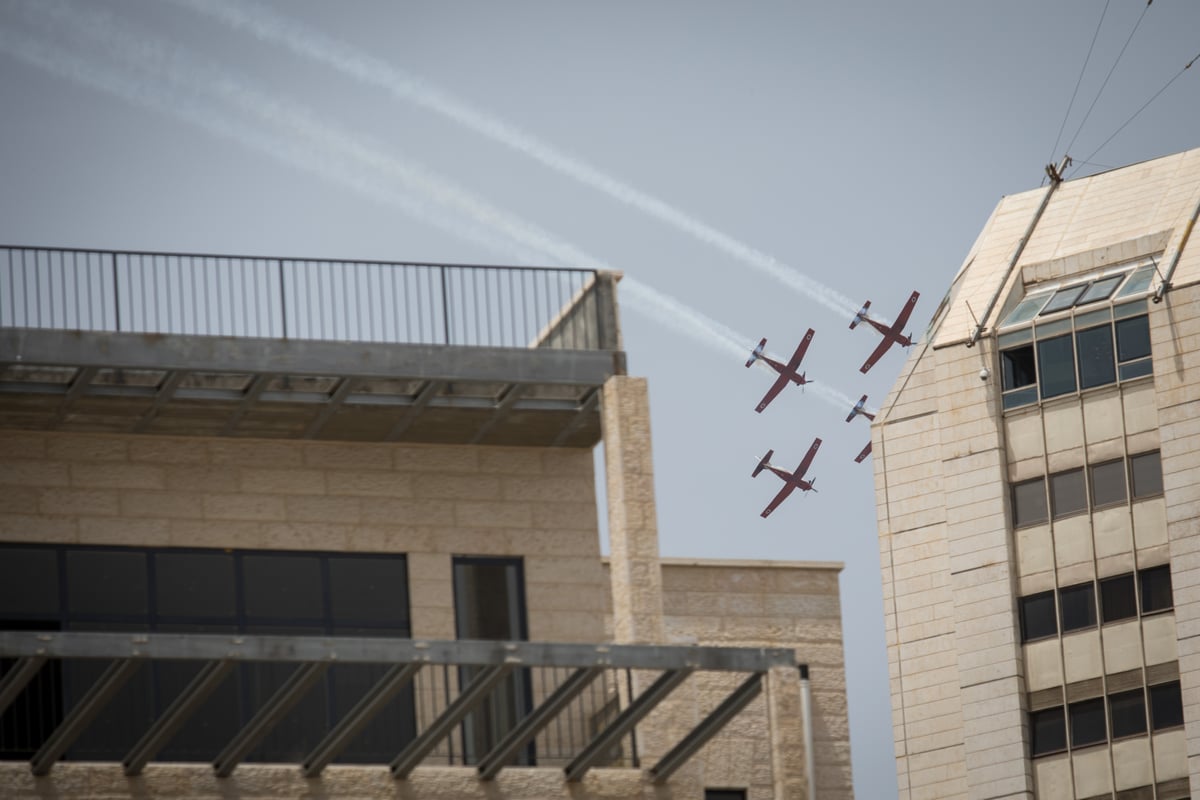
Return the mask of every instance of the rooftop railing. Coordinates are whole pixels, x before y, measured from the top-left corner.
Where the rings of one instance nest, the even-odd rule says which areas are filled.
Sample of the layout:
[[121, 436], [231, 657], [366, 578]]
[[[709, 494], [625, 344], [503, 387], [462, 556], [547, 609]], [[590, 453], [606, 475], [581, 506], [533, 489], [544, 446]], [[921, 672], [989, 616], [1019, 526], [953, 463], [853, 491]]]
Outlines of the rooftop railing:
[[596, 270], [289, 258], [268, 258], [221, 255], [0, 246], [0, 327], [58, 329], [213, 336], [494, 347], [581, 349], [615, 349], [611, 300], [599, 298]]

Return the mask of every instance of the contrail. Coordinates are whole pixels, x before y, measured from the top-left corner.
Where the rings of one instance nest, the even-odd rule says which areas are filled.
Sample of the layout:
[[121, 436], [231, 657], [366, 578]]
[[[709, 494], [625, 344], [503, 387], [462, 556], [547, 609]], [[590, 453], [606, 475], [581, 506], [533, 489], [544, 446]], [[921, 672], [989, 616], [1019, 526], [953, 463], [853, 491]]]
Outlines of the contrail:
[[[267, 135], [238, 124], [207, 107], [197, 105], [150, 82], [83, 60], [72, 52], [0, 29], [0, 50], [51, 73], [118, 96], [130, 102], [172, 114], [216, 134], [394, 206], [452, 234], [477, 241], [503, 251], [513, 251], [525, 258], [543, 254], [598, 269], [613, 269], [603, 261], [491, 205], [427, 171], [373, 150], [342, 132], [256, 92], [225, 74], [192, 62], [177, 48], [169, 51], [127, 31], [106, 14], [61, 15], [62, 6], [42, 1], [26, 8], [50, 14], [76, 34], [101, 43], [141, 71], [214, 94], [273, 123], [288, 125], [295, 133], [348, 152], [373, 170], [384, 169], [421, 191], [430, 192], [438, 203], [456, 209], [486, 228], [503, 233], [501, 240], [491, 235], [481, 240], [478, 229], [430, 212], [420, 204], [352, 173], [333, 162], [320, 162], [313, 153], [279, 137]], [[744, 357], [751, 340], [671, 297], [627, 277], [621, 283], [634, 308], [721, 353]], [[846, 395], [821, 385], [813, 392], [840, 409], [854, 403]], [[197, 78], [207, 74], [212, 84]]]
[[671, 226], [772, 277], [845, 319], [860, 309], [858, 303], [759, 250], [741, 242], [649, 194], [639, 190], [497, 118], [484, 113], [381, 60], [364, 54], [347, 44], [274, 13], [260, 5], [239, 0], [171, 0], [176, 4], [262, 39], [284, 46], [293, 52], [329, 66], [346, 75], [446, 117], [476, 133], [515, 150], [558, 173], [564, 175]]

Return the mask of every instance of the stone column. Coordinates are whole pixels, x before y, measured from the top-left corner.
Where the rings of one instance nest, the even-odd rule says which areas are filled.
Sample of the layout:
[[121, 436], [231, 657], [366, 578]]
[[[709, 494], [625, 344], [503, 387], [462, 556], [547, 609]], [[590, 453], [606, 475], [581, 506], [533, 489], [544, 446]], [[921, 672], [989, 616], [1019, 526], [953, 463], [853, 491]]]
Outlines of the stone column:
[[776, 800], [797, 800], [808, 797], [808, 777], [806, 773], [806, 755], [803, 714], [813, 709], [804, 707], [799, 670], [793, 667], [771, 667], [764, 678], [772, 772], [773, 795]]
[[662, 584], [658, 546], [647, 381], [643, 378], [614, 376], [604, 384], [602, 399], [602, 418], [606, 474], [614, 639], [618, 643], [660, 643], [664, 642]]

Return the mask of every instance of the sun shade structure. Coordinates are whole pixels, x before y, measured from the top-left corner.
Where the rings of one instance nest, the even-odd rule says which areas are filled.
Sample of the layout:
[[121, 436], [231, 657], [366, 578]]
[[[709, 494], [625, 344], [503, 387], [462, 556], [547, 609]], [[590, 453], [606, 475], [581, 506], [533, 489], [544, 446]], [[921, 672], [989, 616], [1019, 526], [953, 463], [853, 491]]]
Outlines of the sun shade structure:
[[660, 784], [761, 692], [764, 674], [773, 667], [797, 668], [794, 652], [787, 649], [473, 641], [437, 641], [352, 637], [274, 636], [136, 633], [0, 632], [0, 658], [13, 660], [0, 681], [1, 714], [48, 663], [103, 659], [110, 663], [75, 705], [65, 709], [60, 722], [29, 762], [34, 775], [46, 775], [135, 672], [146, 665], [183, 660], [203, 664], [195, 676], [144, 733], [122, 761], [125, 775], [139, 775], [239, 663], [287, 664], [292, 673], [211, 761], [215, 775], [226, 778], [334, 664], [385, 664], [389, 668], [299, 764], [307, 777], [317, 777], [384, 705], [425, 669], [442, 665], [475, 669], [475, 677], [387, 764], [394, 778], [403, 779], [516, 669], [566, 668], [568, 676], [481, 758], [477, 768], [481, 779], [493, 779], [518, 751], [569, 707], [586, 687], [611, 670], [652, 670], [660, 676], [638, 695], [629, 697], [619, 715], [584, 742], [565, 769], [566, 780], [579, 782], [592, 767], [606, 763], [606, 753], [691, 674], [706, 672], [746, 673], [744, 681], [682, 737], [649, 771]]

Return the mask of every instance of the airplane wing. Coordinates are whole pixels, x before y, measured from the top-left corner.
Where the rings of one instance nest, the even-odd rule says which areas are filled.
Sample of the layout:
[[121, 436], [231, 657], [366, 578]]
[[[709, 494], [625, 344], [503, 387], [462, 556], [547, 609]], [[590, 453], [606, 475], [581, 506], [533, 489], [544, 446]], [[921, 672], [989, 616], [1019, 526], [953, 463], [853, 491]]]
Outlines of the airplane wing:
[[895, 321], [892, 326], [892, 330], [897, 333], [901, 332], [912, 312], [919, 297], [919, 292], [914, 291]]
[[879, 343], [860, 369], [863, 374], [867, 373], [870, 368], [884, 355], [893, 343], [892, 339], [885, 337]]
[[805, 335], [787, 365], [788, 370], [793, 371], [799, 366], [805, 355], [814, 334], [814, 329], [810, 328]]
[[787, 377], [781, 374], [767, 392], [756, 408], [756, 412], [761, 413], [789, 382]]
[[786, 483], [779, 491], [764, 510], [760, 513], [762, 518], [767, 518], [792, 492], [796, 488], [794, 484]]
[[854, 459], [856, 463], [860, 463], [871, 453], [872, 447], [872, 443], [868, 442], [867, 444]]
[[804, 457], [794, 475], [798, 479], [802, 478], [806, 472], [822, 442], [821, 438], [815, 438], [809, 450]]

